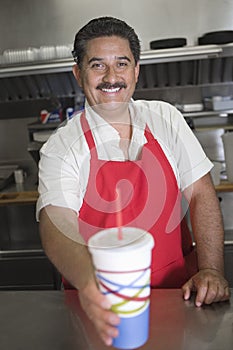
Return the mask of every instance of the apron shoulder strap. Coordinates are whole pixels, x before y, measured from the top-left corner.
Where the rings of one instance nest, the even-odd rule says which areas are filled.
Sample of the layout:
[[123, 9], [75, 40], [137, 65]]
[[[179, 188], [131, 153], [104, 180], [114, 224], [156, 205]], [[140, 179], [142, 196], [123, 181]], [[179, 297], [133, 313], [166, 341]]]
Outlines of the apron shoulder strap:
[[[80, 119], [81, 124], [84, 135], [90, 151], [92, 151], [95, 156], [97, 157], [97, 153], [96, 149], [95, 144], [91, 130], [87, 120], [85, 116], [85, 112], [82, 112]], [[147, 124], [145, 128], [144, 134], [147, 140], [147, 142], [154, 141], [155, 139], [148, 126]]]
[[154, 141], [155, 139], [149, 128], [147, 124], [146, 125], [145, 129], [144, 134], [147, 140], [147, 142]]
[[91, 130], [87, 120], [85, 116], [85, 112], [82, 112], [80, 119], [82, 129], [87, 143], [90, 151], [92, 151], [92, 155], [95, 155], [97, 158], [97, 153], [96, 149], [95, 144]]

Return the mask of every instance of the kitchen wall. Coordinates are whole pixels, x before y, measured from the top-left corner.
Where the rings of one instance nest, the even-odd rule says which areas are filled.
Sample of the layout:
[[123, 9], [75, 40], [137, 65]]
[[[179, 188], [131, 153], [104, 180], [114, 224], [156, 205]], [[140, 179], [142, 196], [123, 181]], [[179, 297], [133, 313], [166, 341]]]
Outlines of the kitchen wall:
[[119, 17], [125, 20], [134, 27], [141, 40], [143, 49], [149, 48], [149, 42], [152, 40], [179, 36], [186, 37], [190, 46], [196, 44], [197, 37], [208, 31], [233, 29], [233, 0], [227, 0], [120, 0], [115, 1], [111, 0], [39, 0], [0, 0], [0, 51], [11, 48], [22, 48], [32, 46], [50, 45], [68, 43], [72, 43], [74, 35], [79, 28], [92, 18], [97, 16], [108, 15]]

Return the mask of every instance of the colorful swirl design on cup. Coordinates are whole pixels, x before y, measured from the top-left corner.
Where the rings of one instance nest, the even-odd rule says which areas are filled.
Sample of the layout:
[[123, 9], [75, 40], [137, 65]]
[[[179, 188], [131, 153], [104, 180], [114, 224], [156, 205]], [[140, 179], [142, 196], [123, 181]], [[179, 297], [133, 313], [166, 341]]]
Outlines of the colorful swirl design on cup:
[[[135, 316], [143, 312], [147, 307], [149, 303], [150, 291], [150, 268], [148, 267], [143, 269], [132, 271], [114, 271], [96, 270], [96, 276], [98, 280], [101, 291], [104, 295], [107, 295], [112, 302], [111, 310], [118, 314], [122, 317], [130, 317]], [[128, 283], [125, 283], [125, 277], [127, 273], [127, 277]], [[122, 276], [123, 278], [122, 282], [120, 282]], [[115, 280], [117, 275], [117, 281]]]

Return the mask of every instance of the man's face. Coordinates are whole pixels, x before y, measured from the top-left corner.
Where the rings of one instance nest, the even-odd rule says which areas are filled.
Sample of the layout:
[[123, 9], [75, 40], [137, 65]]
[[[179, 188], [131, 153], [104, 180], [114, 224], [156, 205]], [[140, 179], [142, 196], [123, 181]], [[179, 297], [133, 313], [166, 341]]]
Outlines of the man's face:
[[139, 64], [135, 65], [134, 58], [129, 46], [128, 40], [115, 36], [103, 37], [92, 39], [88, 43], [81, 70], [76, 64], [73, 68], [74, 74], [79, 84], [82, 88], [89, 104], [91, 106], [102, 104], [109, 104], [110, 107], [119, 102], [128, 103], [134, 92], [139, 72]]

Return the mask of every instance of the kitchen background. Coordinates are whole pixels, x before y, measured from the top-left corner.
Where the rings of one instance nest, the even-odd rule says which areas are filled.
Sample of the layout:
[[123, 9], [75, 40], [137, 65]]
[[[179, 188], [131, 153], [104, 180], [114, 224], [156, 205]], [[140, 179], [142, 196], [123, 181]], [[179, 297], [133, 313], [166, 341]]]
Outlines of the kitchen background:
[[[10, 68], [18, 65], [4, 61], [4, 57], [9, 59], [9, 50], [62, 46], [72, 46], [74, 36], [78, 29], [93, 17], [107, 15], [111, 15], [125, 20], [134, 27], [140, 38], [143, 50], [149, 50], [151, 42], [158, 39], [177, 38], [185, 38], [187, 47], [198, 45], [198, 38], [207, 32], [233, 30], [233, 0], [227, 0], [130, 0], [126, 1], [92, 0], [40, 0], [0, 0], [0, 165], [16, 165], [23, 169], [27, 176], [23, 184], [16, 186], [12, 184], [1, 189], [1, 193], [20, 191], [36, 190], [37, 182], [37, 165], [38, 149], [33, 148], [33, 135], [36, 131], [41, 109], [53, 110], [59, 103], [63, 110], [63, 118], [67, 107], [81, 108], [83, 101], [82, 91], [74, 84], [71, 71], [72, 61], [55, 66], [47, 59], [48, 67], [28, 71], [24, 68], [32, 64], [24, 62], [19, 70]], [[218, 58], [214, 55], [209, 58], [198, 59], [194, 56], [187, 60], [182, 56], [176, 60], [163, 57], [159, 60], [145, 58], [142, 63], [139, 83], [134, 98], [162, 99], [187, 108], [199, 108], [206, 97], [221, 96], [227, 99], [233, 95], [233, 50], [230, 43], [224, 52], [223, 57]], [[0, 209], [0, 274], [5, 276], [0, 283], [0, 289], [16, 288], [56, 288], [59, 283], [59, 276], [43, 255], [38, 236], [38, 227], [33, 215], [35, 203], [7, 204], [2, 199]], [[222, 166], [222, 179], [225, 179], [224, 154], [221, 136], [227, 130], [233, 130], [232, 111], [223, 109], [223, 111], [210, 110], [206, 114], [196, 110], [196, 114], [184, 109], [184, 116], [203, 146], [211, 160], [219, 162]], [[233, 251], [232, 237], [233, 227], [233, 192], [221, 191], [217, 193], [221, 202], [227, 241], [226, 250], [227, 274], [232, 277]]]

